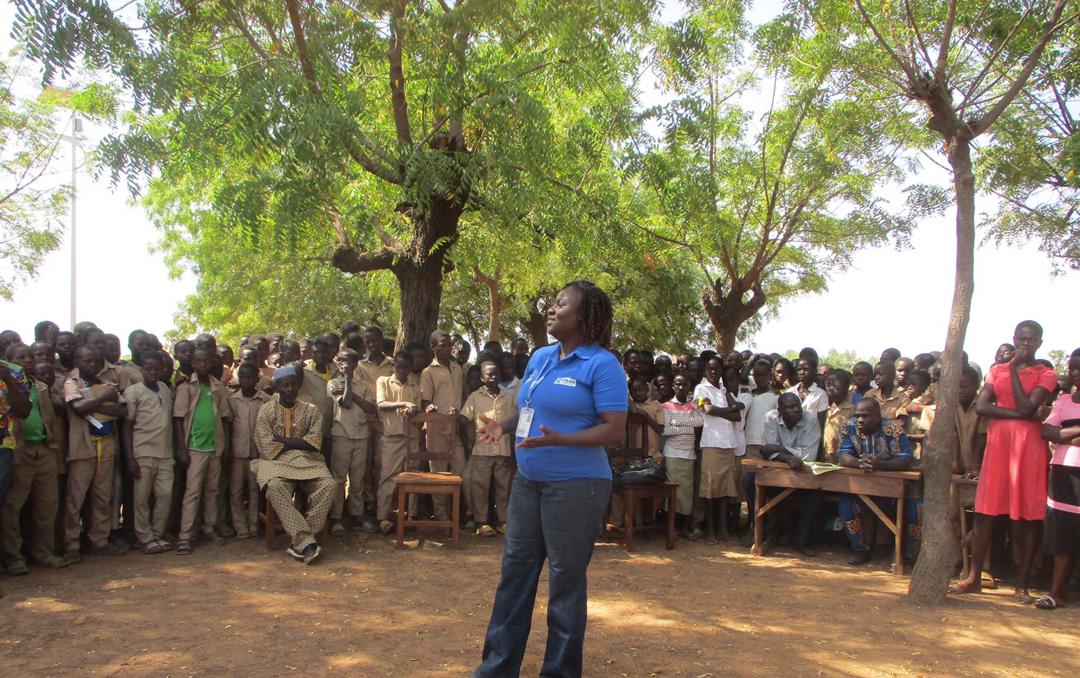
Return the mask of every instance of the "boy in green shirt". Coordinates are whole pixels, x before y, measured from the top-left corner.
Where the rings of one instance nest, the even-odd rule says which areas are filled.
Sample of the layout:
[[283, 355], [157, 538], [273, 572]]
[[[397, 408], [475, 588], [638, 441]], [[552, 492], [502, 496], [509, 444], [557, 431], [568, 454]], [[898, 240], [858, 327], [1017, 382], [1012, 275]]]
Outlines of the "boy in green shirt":
[[221, 473], [221, 460], [231, 435], [230, 427], [231, 417], [227, 389], [211, 374], [213, 351], [205, 347], [194, 351], [192, 362], [193, 373], [192, 378], [178, 385], [174, 397], [173, 416], [176, 457], [180, 467], [186, 469], [186, 485], [182, 503], [180, 532], [176, 550], [179, 555], [191, 554], [191, 542], [195, 537], [195, 518], [201, 501], [203, 514], [203, 535], [220, 545], [224, 541], [216, 532], [218, 507], [217, 499]]

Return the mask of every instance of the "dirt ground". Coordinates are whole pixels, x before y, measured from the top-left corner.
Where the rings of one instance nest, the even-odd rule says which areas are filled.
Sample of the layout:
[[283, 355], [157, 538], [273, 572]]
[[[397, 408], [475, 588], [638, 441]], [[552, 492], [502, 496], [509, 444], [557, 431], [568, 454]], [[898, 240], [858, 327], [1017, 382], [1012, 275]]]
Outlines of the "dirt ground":
[[[25, 577], [0, 579], [0, 641], [3, 675], [201, 675], [230, 674], [465, 675], [477, 664], [499, 570], [501, 538], [464, 537], [461, 551], [427, 538], [400, 552], [382, 536], [352, 535], [328, 541], [322, 561], [306, 567], [288, 558], [283, 549], [267, 552], [261, 540], [233, 541], [221, 547], [197, 545], [193, 556], [128, 554], [122, 557], [85, 557], [82, 564], [60, 571], [35, 570]], [[904, 600], [908, 578], [889, 575], [884, 559], [862, 569], [848, 566], [840, 549], [808, 561], [779, 552], [763, 559], [750, 556], [743, 546], [679, 542], [676, 551], [665, 551], [661, 539], [643, 540], [634, 555], [613, 543], [599, 543], [590, 571], [590, 604], [584, 675], [627, 676], [809, 675], [813, 676], [970, 675], [1080, 675], [1080, 603], [1049, 613], [1012, 603], [1008, 588], [959, 600], [938, 609], [917, 609]], [[544, 650], [546, 587], [542, 580], [523, 675], [537, 675]]]

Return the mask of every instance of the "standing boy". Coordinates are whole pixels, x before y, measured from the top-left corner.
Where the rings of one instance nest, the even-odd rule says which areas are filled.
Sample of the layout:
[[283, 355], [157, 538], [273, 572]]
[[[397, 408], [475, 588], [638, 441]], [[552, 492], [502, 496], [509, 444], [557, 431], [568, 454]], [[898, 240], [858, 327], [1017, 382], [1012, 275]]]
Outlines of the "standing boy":
[[383, 429], [383, 437], [378, 459], [379, 478], [377, 489], [377, 515], [380, 533], [387, 534], [393, 529], [393, 523], [389, 520], [391, 505], [396, 487], [393, 478], [405, 468], [406, 449], [418, 443], [419, 431], [408, 419], [418, 412], [421, 399], [420, 387], [412, 373], [412, 356], [410, 352], [401, 350], [394, 357], [394, 374], [388, 377], [380, 377], [377, 382], [376, 401]]
[[836, 463], [839, 449], [849, 420], [854, 414], [853, 392], [851, 388], [851, 375], [843, 369], [835, 369], [825, 378], [825, 389], [829, 399], [829, 408], [826, 414], [826, 420], [823, 432], [823, 444], [826, 461]]
[[134, 532], [145, 554], [156, 554], [171, 550], [172, 546], [164, 537], [172, 502], [174, 475], [174, 465], [171, 423], [173, 409], [171, 390], [160, 380], [164, 367], [162, 357], [156, 352], [149, 352], [141, 357], [142, 382], [131, 385], [124, 392], [128, 413], [122, 428], [128, 469], [134, 481]]
[[208, 346], [195, 350], [192, 361], [193, 377], [176, 387], [173, 415], [174, 431], [177, 459], [181, 467], [186, 469], [186, 480], [182, 506], [180, 532], [176, 550], [179, 555], [191, 554], [191, 541], [197, 536], [195, 523], [201, 502], [203, 515], [202, 535], [220, 545], [224, 540], [216, 533], [218, 508], [217, 503], [221, 471], [221, 461], [231, 434], [229, 430], [231, 415], [226, 388], [211, 373], [214, 352]]
[[49, 386], [35, 378], [32, 371], [33, 359], [31, 350], [27, 346], [13, 345], [7, 349], [7, 359], [21, 367], [28, 379], [30, 408], [26, 417], [14, 421], [15, 444], [10, 484], [5, 500], [1, 501], [5, 568], [8, 575], [26, 574], [28, 569], [22, 555], [23, 542], [20, 521], [20, 513], [28, 499], [32, 499], [32, 516], [33, 534], [31, 555], [35, 562], [54, 568], [66, 567], [69, 562], [55, 554], [56, 533], [55, 524], [59, 501], [57, 456], [59, 421], [50, 399]]
[[[460, 365], [451, 358], [452, 344], [450, 334], [437, 329], [430, 337], [430, 344], [435, 358], [421, 373], [420, 381], [422, 408], [428, 413], [457, 414], [461, 407], [464, 376]], [[450, 451], [451, 461], [430, 461], [431, 471], [447, 471], [460, 476], [464, 474], [466, 460], [462, 441], [454, 423], [426, 425], [427, 449], [431, 451]], [[448, 499], [444, 494], [433, 497], [436, 520], [446, 520], [448, 516]], [[468, 493], [466, 488], [465, 504], [469, 505]]]
[[[494, 536], [497, 532], [505, 534], [508, 502], [512, 470], [511, 465], [510, 437], [503, 436], [493, 445], [476, 438], [475, 433], [478, 426], [482, 426], [482, 417], [497, 421], [504, 421], [510, 418], [516, 408], [514, 396], [499, 385], [500, 369], [494, 362], [486, 362], [480, 365], [482, 387], [469, 395], [462, 409], [461, 419], [467, 424], [473, 452], [468, 465], [466, 481], [469, 486], [468, 496], [472, 498], [471, 514], [480, 526], [477, 533], [483, 536]], [[495, 504], [498, 524], [495, 528], [487, 522], [489, 511], [488, 500], [492, 480], [495, 485]]]
[[[229, 474], [229, 495], [233, 527], [238, 538], [245, 539], [254, 536], [257, 530], [259, 495], [258, 485], [250, 465], [252, 460], [258, 457], [254, 435], [259, 410], [271, 397], [256, 386], [263, 378], [257, 365], [253, 362], [242, 362], [237, 369], [238, 389], [229, 396], [229, 405], [232, 418], [231, 437], [229, 452], [231, 459]], [[246, 509], [244, 505], [245, 497], [248, 503]]]
[[357, 373], [359, 357], [355, 351], [347, 348], [340, 351], [335, 358], [335, 370], [337, 375], [325, 385], [333, 403], [332, 444], [330, 470], [337, 486], [331, 511], [331, 535], [342, 536], [346, 531], [342, 523], [343, 511], [346, 501], [346, 481], [348, 481], [348, 503], [350, 518], [354, 528], [374, 532], [374, 525], [364, 519], [363, 494], [363, 478], [368, 459], [369, 417], [376, 414], [374, 390], [370, 389], [362, 375]]
[[65, 383], [65, 401], [68, 407], [69, 445], [67, 468], [68, 482], [64, 510], [64, 558], [73, 562], [80, 562], [81, 509], [89, 491], [91, 498], [89, 536], [93, 555], [119, 555], [127, 551], [125, 546], [108, 540], [111, 525], [111, 507], [114, 485], [114, 471], [117, 454], [116, 419], [125, 416], [128, 411], [115, 384], [103, 382], [97, 375], [104, 369], [104, 360], [96, 347], [82, 346], [75, 353], [75, 370]]

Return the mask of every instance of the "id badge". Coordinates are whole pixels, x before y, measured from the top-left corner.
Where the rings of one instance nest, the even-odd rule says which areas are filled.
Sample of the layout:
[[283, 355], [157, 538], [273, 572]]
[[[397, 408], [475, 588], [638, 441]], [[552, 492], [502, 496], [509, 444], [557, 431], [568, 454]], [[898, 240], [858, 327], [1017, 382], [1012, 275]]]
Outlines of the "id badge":
[[525, 407], [519, 411], [518, 423], [515, 435], [520, 438], [528, 438], [534, 415], [534, 410], [530, 407]]

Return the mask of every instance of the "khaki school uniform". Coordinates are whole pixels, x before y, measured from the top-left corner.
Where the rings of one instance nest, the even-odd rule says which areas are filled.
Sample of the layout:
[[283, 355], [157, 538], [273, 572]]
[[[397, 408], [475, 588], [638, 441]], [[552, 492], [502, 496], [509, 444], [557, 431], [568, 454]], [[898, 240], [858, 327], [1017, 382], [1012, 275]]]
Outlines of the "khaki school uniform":
[[166, 384], [159, 381], [157, 393], [141, 382], [130, 386], [123, 392], [128, 408], [128, 425], [132, 426], [133, 454], [139, 469], [139, 477], [134, 484], [134, 530], [140, 544], [145, 545], [153, 541], [162, 539], [166, 529], [172, 502], [175, 464], [173, 454], [172, 405], [172, 393]]
[[[326, 385], [327, 393], [333, 404], [333, 421], [331, 429], [332, 444], [330, 470], [337, 484], [337, 488], [330, 514], [332, 520], [341, 520], [346, 500], [346, 480], [348, 485], [347, 502], [350, 516], [358, 520], [364, 513], [363, 488], [364, 472], [368, 465], [369, 415], [355, 401], [344, 405], [345, 376], [332, 378]], [[351, 384], [352, 394], [369, 403], [375, 405], [375, 393], [361, 375], [354, 373]], [[335, 389], [342, 389], [342, 395], [334, 395]]]
[[[451, 409], [461, 411], [464, 376], [461, 367], [457, 362], [452, 360], [445, 366], [434, 359], [431, 364], [422, 371], [420, 378], [421, 400], [430, 402], [436, 406], [440, 414], [447, 414]], [[439, 452], [449, 450], [452, 458], [448, 461], [429, 461], [432, 472], [445, 471], [464, 476], [466, 461], [463, 444], [456, 425], [452, 422], [435, 424], [429, 423], [425, 428], [428, 451]], [[448, 519], [450, 499], [445, 495], [436, 495], [433, 499], [436, 518], [440, 520]], [[462, 488], [465, 495], [465, 505], [469, 505], [468, 489]]]
[[854, 415], [854, 407], [850, 392], [840, 404], [830, 403], [827, 411], [823, 436], [824, 449], [826, 454], [826, 460], [835, 463], [848, 420]]
[[320, 428], [324, 439], [320, 449], [328, 462], [331, 449], [331, 433], [333, 414], [333, 402], [326, 390], [326, 383], [319, 374], [308, 369], [303, 369], [302, 380], [297, 400], [314, 405], [319, 409], [322, 419]]
[[[216, 377], [208, 377], [215, 421], [215, 450], [199, 450], [189, 449], [189, 461], [182, 504], [180, 532], [178, 536], [181, 541], [191, 541], [196, 535], [195, 521], [201, 503], [203, 516], [202, 534], [211, 536], [217, 524], [218, 510], [217, 500], [220, 484], [222, 457], [227, 445], [226, 429], [223, 422], [232, 419], [227, 390]], [[199, 380], [194, 378], [177, 386], [172, 417], [182, 419], [183, 440], [178, 443], [187, 447], [190, 440], [195, 411], [200, 395]]]
[[[379, 409], [379, 417], [384, 431], [379, 452], [379, 478], [377, 488], [377, 517], [379, 521], [388, 520], [396, 487], [392, 477], [405, 470], [406, 451], [409, 447], [418, 448], [419, 430], [404, 417], [395, 412]], [[413, 404], [419, 409], [421, 398], [420, 387], [411, 374], [403, 384], [395, 375], [377, 379], [376, 399], [377, 407], [386, 402], [408, 402]]]
[[[78, 550], [81, 530], [81, 510], [89, 492], [90, 498], [90, 525], [87, 532], [93, 549], [106, 547], [112, 522], [111, 516], [114, 487], [114, 471], [117, 451], [116, 422], [112, 421], [113, 431], [104, 435], [91, 435], [91, 425], [85, 417], [76, 413], [70, 404], [86, 397], [89, 385], [74, 369], [65, 382], [65, 401], [68, 406], [68, 429], [67, 484], [64, 507], [64, 551]], [[97, 420], [110, 419], [94, 413]]]
[[[510, 485], [512, 474], [510, 436], [503, 435], [496, 444], [488, 444], [479, 439], [475, 441], [467, 468], [465, 481], [469, 487], [468, 496], [473, 499], [469, 512], [478, 523], [486, 523], [489, 512], [488, 500], [492, 480], [495, 484], [495, 504], [499, 523], [506, 523]], [[502, 421], [508, 418], [516, 411], [515, 398], [511, 393], [501, 388], [494, 396], [484, 386], [469, 395], [460, 413], [477, 427], [482, 426], [481, 414], [495, 421]]]
[[906, 418], [907, 414], [905, 407], [909, 404], [909, 400], [905, 392], [895, 386], [890, 396], [886, 397], [879, 388], [872, 389], [866, 393], [864, 397], [876, 399], [881, 405], [881, 413], [882, 417], [892, 420], [902, 416]]
[[[258, 524], [259, 490], [255, 475], [251, 467], [251, 460], [259, 457], [254, 437], [258, 414], [262, 405], [270, 400], [270, 396], [262, 390], [257, 389], [249, 400], [238, 390], [229, 395], [229, 405], [232, 417], [231, 439], [229, 449], [231, 460], [229, 475], [229, 498], [233, 527], [238, 537], [245, 538], [255, 534]], [[247, 502], [246, 510], [244, 506], [245, 498]]]
[[61, 421], [53, 409], [48, 385], [35, 379], [30, 379], [30, 388], [34, 389], [42, 424], [40, 433], [44, 436], [34, 440], [28, 440], [24, 420], [14, 419], [15, 445], [9, 487], [2, 507], [3, 547], [5, 561], [10, 564], [14, 561], [21, 560], [23, 543], [20, 520], [20, 514], [27, 501], [31, 502], [32, 545], [31, 556], [39, 562], [55, 554], [56, 535], [55, 524], [59, 506], [58, 468], [57, 463], [58, 433], [62, 428]]
[[[380, 474], [378, 468], [379, 455], [378, 451], [383, 433], [381, 419], [378, 415], [369, 418], [369, 453], [367, 465], [364, 474], [364, 501], [369, 504], [374, 504], [376, 500], [376, 487]], [[385, 356], [379, 363], [363, 358], [358, 363], [359, 372], [367, 383], [372, 393], [376, 393], [378, 377], [388, 377], [394, 374], [392, 359]]]

